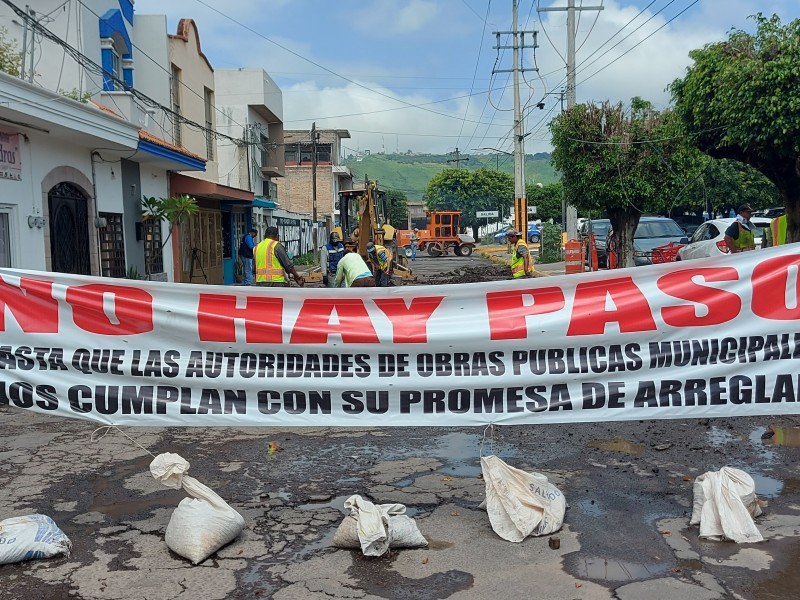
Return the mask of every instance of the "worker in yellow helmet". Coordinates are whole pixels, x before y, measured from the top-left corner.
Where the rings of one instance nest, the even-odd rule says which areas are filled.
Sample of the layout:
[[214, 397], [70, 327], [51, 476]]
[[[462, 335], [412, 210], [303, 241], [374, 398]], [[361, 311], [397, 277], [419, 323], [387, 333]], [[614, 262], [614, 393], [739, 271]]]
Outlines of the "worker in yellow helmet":
[[507, 231], [507, 236], [509, 241], [512, 246], [511, 267], [512, 278], [535, 277], [534, 272], [533, 261], [528, 246], [522, 238], [520, 232], [512, 228]]
[[391, 280], [393, 253], [389, 249], [381, 245], [375, 244], [372, 242], [368, 242], [366, 247], [368, 261], [372, 264], [375, 279], [376, 287], [387, 287], [392, 285]]

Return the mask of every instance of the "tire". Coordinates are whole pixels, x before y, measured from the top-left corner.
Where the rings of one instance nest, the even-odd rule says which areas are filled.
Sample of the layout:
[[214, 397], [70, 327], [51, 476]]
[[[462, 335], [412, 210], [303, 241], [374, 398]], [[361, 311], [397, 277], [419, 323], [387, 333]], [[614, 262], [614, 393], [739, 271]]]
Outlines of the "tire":
[[430, 256], [435, 257], [440, 257], [443, 253], [440, 245], [435, 243], [431, 243], [427, 245], [427, 251]]
[[411, 252], [411, 247], [409, 246], [404, 246], [403, 249], [403, 251], [405, 255], [407, 258], [411, 258], [412, 253]]
[[538, 243], [540, 242], [540, 238], [539, 234], [534, 234], [530, 236], [529, 241], [531, 243]]
[[463, 244], [465, 245], [456, 246], [454, 250], [456, 255], [464, 257], [470, 257], [473, 251], [473, 246], [467, 244]]

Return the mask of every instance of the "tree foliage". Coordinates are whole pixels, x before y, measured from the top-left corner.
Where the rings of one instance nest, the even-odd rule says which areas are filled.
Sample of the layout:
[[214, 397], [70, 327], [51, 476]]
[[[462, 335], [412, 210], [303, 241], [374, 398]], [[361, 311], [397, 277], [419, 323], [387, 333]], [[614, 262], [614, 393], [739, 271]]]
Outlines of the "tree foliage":
[[684, 78], [672, 82], [670, 89], [678, 113], [688, 130], [693, 133], [697, 147], [714, 157], [734, 159], [753, 166], [774, 183], [782, 196], [788, 217], [788, 240], [800, 242], [800, 114], [800, 18], [784, 26], [775, 14], [770, 19], [759, 14], [753, 17], [758, 28], [754, 35], [737, 29], [731, 32], [728, 40], [707, 45], [690, 53], [693, 62]]
[[[173, 232], [174, 227], [182, 221], [190, 218], [199, 212], [199, 207], [195, 198], [187, 195], [176, 196], [178, 197], [162, 198], [142, 196], [142, 217], [144, 221], [153, 220], [156, 224], [164, 221], [168, 223], [169, 232], [162, 242], [161, 247], [162, 252]], [[145, 276], [149, 280], [152, 270], [152, 264], [155, 259], [154, 253], [150, 253], [146, 258], [145, 265], [146, 272]]]
[[561, 224], [562, 216], [563, 189], [561, 183], [550, 184], [542, 186], [535, 183], [526, 185], [526, 195], [529, 206], [536, 206], [537, 211], [534, 218], [544, 221], [552, 220]]
[[408, 221], [408, 199], [404, 192], [397, 190], [386, 190], [386, 197], [389, 214], [388, 222], [397, 229], [406, 229]]
[[432, 178], [428, 184], [423, 199], [429, 210], [460, 210], [462, 214], [461, 221], [462, 227], [472, 227], [474, 239], [478, 239], [478, 228], [484, 224], [485, 220], [476, 218], [477, 211], [498, 211], [500, 220], [510, 213], [514, 194], [514, 180], [509, 174], [485, 168], [481, 168], [474, 171], [463, 169], [446, 169]]
[[20, 76], [22, 63], [22, 55], [15, 42], [7, 39], [8, 31], [4, 27], [0, 27], [0, 70], [16, 77]]
[[627, 109], [622, 103], [613, 104], [609, 102], [576, 105], [553, 120], [550, 125], [552, 136], [554, 165], [563, 175], [562, 180], [567, 201], [583, 211], [606, 214], [616, 232], [621, 266], [633, 265], [632, 249], [634, 233], [641, 214], [662, 212], [675, 203], [675, 198], [684, 193], [688, 183], [698, 176], [700, 167], [699, 152], [687, 144], [682, 136], [678, 121], [670, 111], [658, 112], [649, 102], [635, 97]]

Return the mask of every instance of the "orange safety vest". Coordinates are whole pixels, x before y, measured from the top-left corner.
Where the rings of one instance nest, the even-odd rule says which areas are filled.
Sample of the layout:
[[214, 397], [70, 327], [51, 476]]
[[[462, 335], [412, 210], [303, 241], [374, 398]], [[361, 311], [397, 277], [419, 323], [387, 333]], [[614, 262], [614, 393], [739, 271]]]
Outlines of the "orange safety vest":
[[518, 250], [520, 246], [528, 249], [527, 244], [520, 238], [514, 247], [511, 263], [512, 278], [520, 278], [525, 276], [533, 270], [530, 252], [527, 252], [523, 258], [518, 255]]
[[263, 282], [285, 282], [286, 279], [283, 267], [275, 254], [275, 249], [279, 242], [271, 239], [264, 239], [257, 245], [255, 250], [256, 276], [256, 283]]
[[772, 242], [773, 246], [783, 245], [786, 244], [787, 230], [787, 217], [785, 214], [775, 218], [771, 221], [770, 228], [772, 235]]

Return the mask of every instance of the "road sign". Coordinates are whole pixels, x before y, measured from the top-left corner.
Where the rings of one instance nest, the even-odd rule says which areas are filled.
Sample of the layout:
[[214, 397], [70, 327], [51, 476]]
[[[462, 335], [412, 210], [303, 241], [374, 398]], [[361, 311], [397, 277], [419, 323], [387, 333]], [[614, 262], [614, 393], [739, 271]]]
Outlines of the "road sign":
[[528, 208], [528, 214], [537, 214], [537, 207], [534, 205], [529, 205]]
[[498, 211], [477, 211], [476, 213], [476, 217], [479, 218], [491, 218], [500, 216]]

